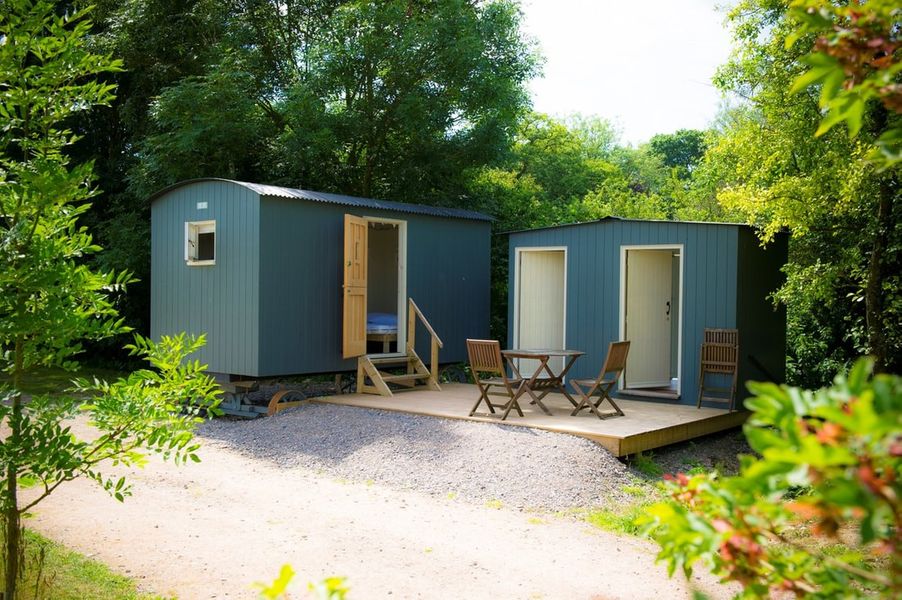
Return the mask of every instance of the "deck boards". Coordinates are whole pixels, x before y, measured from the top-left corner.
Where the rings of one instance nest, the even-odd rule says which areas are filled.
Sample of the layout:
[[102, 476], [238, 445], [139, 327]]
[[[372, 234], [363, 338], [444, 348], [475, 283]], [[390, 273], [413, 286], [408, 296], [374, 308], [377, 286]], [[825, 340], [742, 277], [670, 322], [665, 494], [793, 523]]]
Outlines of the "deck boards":
[[[558, 394], [549, 394], [543, 401], [553, 413], [549, 417], [521, 398], [524, 418], [512, 414], [504, 423], [513, 426], [523, 426], [576, 435], [590, 439], [600, 444], [617, 456], [623, 456], [733, 428], [742, 424], [748, 416], [747, 412], [730, 412], [724, 409], [672, 404], [663, 402], [617, 399], [618, 405], [623, 409], [625, 416], [601, 420], [585, 412], [578, 416], [570, 417], [571, 406], [565, 397]], [[314, 398], [318, 402], [404, 412], [422, 415], [498, 423], [498, 419], [467, 416], [478, 395], [476, 386], [468, 384], [442, 384], [442, 391], [417, 390], [400, 393], [387, 397], [365, 394], [351, 394]]]

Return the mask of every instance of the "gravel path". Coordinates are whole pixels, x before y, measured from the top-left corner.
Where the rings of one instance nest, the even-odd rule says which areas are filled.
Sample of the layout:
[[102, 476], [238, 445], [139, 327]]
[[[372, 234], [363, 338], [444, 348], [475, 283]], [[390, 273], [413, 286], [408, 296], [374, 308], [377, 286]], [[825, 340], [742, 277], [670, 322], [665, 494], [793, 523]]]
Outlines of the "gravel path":
[[[206, 441], [200, 451], [202, 462], [178, 468], [153, 457], [143, 469], [105, 468], [107, 475], [127, 475], [135, 494], [119, 504], [91, 481], [81, 479], [63, 486], [37, 508], [27, 525], [140, 581], [142, 589], [184, 600], [251, 600], [259, 596], [250, 583], [274, 579], [283, 563], [291, 564], [298, 572], [295, 598], [305, 598], [306, 583], [335, 575], [346, 577], [353, 600], [402, 599], [535, 600], [678, 600], [691, 598], [696, 587], [715, 600], [730, 598], [740, 589], [722, 585], [700, 568], [688, 583], [680, 574], [669, 580], [664, 566], [655, 562], [658, 546], [646, 540], [614, 535], [576, 520], [460, 501], [382, 485], [342, 481], [301, 468], [285, 468], [272, 459], [261, 460]], [[290, 430], [308, 409], [321, 410], [329, 407], [313, 405], [290, 415], [253, 422], [217, 422], [212, 429], [253, 431], [262, 436], [265, 422], [283, 424]], [[398, 441], [384, 457], [410, 442], [392, 425], [380, 424], [386, 417], [378, 412], [363, 433], [380, 444], [379, 430], [388, 427]], [[343, 454], [337, 445], [331, 462], [342, 463], [367, 443], [347, 434], [339, 439], [348, 444]], [[452, 427], [443, 436], [462, 444], [479, 439]], [[72, 424], [78, 435], [91, 434], [83, 417]], [[442, 448], [440, 431], [421, 436]], [[503, 437], [522, 446], [529, 437]], [[316, 419], [322, 435], [330, 420]], [[346, 426], [332, 413], [336, 430]], [[536, 447], [520, 450], [538, 456]], [[521, 469], [523, 480], [535, 476]], [[537, 487], [548, 483], [533, 480]]]
[[382, 484], [397, 489], [418, 491], [436, 497], [454, 497], [477, 503], [500, 503], [505, 507], [554, 510], [605, 505], [626, 500], [622, 487], [633, 482], [635, 478], [623, 464], [594, 442], [573, 436], [512, 426], [487, 424], [336, 405], [309, 403], [269, 418], [246, 421], [220, 419], [204, 423], [197, 433], [210, 442], [287, 469], [300, 467], [350, 481]]

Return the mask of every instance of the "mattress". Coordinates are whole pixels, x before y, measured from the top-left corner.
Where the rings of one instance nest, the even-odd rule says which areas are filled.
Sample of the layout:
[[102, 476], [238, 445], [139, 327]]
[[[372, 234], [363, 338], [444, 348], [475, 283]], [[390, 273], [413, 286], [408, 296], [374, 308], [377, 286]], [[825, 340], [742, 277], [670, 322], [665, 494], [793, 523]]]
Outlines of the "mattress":
[[395, 314], [374, 312], [367, 315], [367, 326], [366, 330], [368, 334], [397, 334], [397, 315]]

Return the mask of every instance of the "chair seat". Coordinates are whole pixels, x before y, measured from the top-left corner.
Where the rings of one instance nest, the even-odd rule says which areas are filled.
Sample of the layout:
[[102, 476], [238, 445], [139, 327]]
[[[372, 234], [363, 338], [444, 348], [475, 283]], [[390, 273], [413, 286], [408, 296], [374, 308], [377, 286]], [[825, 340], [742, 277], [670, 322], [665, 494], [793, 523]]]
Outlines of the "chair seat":
[[[480, 380], [483, 384], [492, 385], [505, 385], [505, 380], [499, 377], [493, 378], [480, 378]], [[519, 385], [522, 381], [522, 379], [512, 378], [508, 378], [507, 383], [511, 385]]]
[[[590, 386], [594, 384], [596, 380], [594, 379], [575, 379], [570, 381], [578, 384], [582, 386]], [[602, 385], [606, 385], [617, 380], [603, 379], [599, 382], [601, 386]]]

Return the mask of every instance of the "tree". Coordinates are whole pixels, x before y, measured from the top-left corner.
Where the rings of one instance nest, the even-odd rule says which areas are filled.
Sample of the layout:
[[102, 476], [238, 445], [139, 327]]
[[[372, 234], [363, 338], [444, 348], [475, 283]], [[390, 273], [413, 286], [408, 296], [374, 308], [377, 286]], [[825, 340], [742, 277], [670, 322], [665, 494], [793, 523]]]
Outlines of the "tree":
[[[138, 336], [129, 351], [148, 360], [153, 370], [142, 370], [114, 383], [81, 380], [68, 395], [28, 397], [22, 390], [28, 376], [44, 366], [74, 370], [83, 341], [107, 338], [128, 330], [117, 315], [111, 294], [122, 290], [131, 279], [128, 273], [96, 272], [84, 260], [99, 250], [81, 223], [93, 194], [91, 163], [72, 164], [66, 153], [78, 139], [65, 124], [84, 110], [110, 104], [114, 87], [97, 79], [120, 68], [117, 60], [87, 50], [85, 40], [91, 26], [85, 9], [58, 13], [56, 4], [48, 0], [7, 0], [0, 14], [0, 114], [5, 122], [0, 134], [0, 366], [12, 381], [0, 387], [0, 421], [6, 433], [0, 444], [0, 504], [4, 526], [5, 591], [8, 598], [16, 598], [22, 546], [21, 517], [64, 483], [78, 477], [90, 477], [120, 501], [130, 490], [124, 478], [107, 477], [101, 472], [108, 460], [127, 466], [141, 463], [147, 450], [181, 462], [197, 459], [191, 430], [201, 414], [216, 408], [213, 380], [203, 375], [201, 364], [183, 360], [203, 342], [183, 337], [164, 338], [158, 346]], [[68, 418], [84, 413], [99, 434], [83, 440], [74, 433]], [[21, 499], [20, 489], [32, 486], [40, 488], [27, 500]]]
[[786, 40], [787, 47], [803, 36], [816, 36], [814, 47], [802, 60], [812, 68], [796, 79], [792, 89], [796, 91], [820, 85], [818, 105], [825, 113], [814, 136], [821, 136], [839, 123], [845, 123], [852, 138], [859, 135], [868, 116], [871, 149], [865, 157], [887, 176], [880, 178], [877, 193], [875, 223], [869, 255], [864, 295], [869, 348], [877, 358], [877, 368], [882, 370], [902, 367], [902, 347], [897, 332], [887, 333], [887, 312], [897, 317], [902, 300], [898, 299], [898, 288], [885, 291], [886, 277], [899, 274], [899, 222], [895, 206], [900, 192], [899, 169], [895, 168], [902, 160], [902, 84], [899, 80], [902, 69], [902, 13], [896, 2], [881, 0], [837, 6], [823, 0], [795, 0], [791, 14], [798, 24]]
[[[149, 112], [155, 99], [163, 89], [189, 77], [202, 75], [208, 65], [220, 56], [226, 18], [224, 3], [217, 0], [97, 0], [92, 15], [93, 27], [86, 41], [91, 50], [100, 54], [111, 54], [122, 60], [122, 70], [99, 75], [103, 82], [117, 85], [117, 94], [109, 106], [78, 112], [66, 122], [81, 139], [66, 151], [76, 163], [93, 161], [98, 192], [83, 220], [106, 251], [91, 256], [91, 261], [98, 270], [128, 270], [136, 274], [137, 281], [130, 285], [128, 295], [118, 299], [118, 309], [128, 324], [145, 333], [149, 330], [150, 294], [149, 208], [146, 199], [152, 191], [135, 185], [144, 173], [143, 158], [138, 151], [141, 141], [153, 131]], [[89, 344], [92, 355], [107, 360], [119, 358], [120, 343], [108, 340]]]
[[659, 156], [666, 167], [677, 170], [678, 176], [682, 179], [688, 179], [704, 155], [706, 147], [705, 131], [681, 129], [671, 134], [658, 134], [652, 137], [649, 141], [650, 150]]
[[[737, 47], [733, 59], [718, 72], [717, 84], [746, 98], [747, 105], [734, 111], [732, 120], [714, 137], [699, 170], [715, 175], [714, 193], [725, 211], [757, 227], [764, 243], [785, 227], [792, 232], [786, 285], [776, 295], [787, 304], [790, 330], [789, 365], [792, 378], [808, 377], [826, 360], [846, 364], [859, 353], [874, 353], [879, 370], [899, 370], [902, 351], [902, 307], [899, 250], [902, 246], [901, 216], [898, 203], [899, 171], [895, 168], [881, 170], [870, 159], [874, 142], [884, 134], [890, 117], [878, 103], [866, 103], [861, 130], [855, 139], [836, 128], [816, 136], [822, 117], [817, 88], [795, 93], [794, 84], [807, 70], [808, 52], [802, 41], [787, 46], [787, 40], [796, 37], [799, 25], [781, 1], [746, 0], [730, 14], [736, 30]], [[816, 342], [831, 339], [831, 345]], [[807, 382], [821, 385], [825, 380]]]
[[[507, 0], [418, 2], [395, 0], [388, 2], [230, 3], [230, 20], [222, 49], [225, 59], [209, 66], [202, 78], [180, 82], [164, 94], [154, 113], [157, 134], [144, 141], [144, 155], [157, 165], [184, 165], [211, 148], [194, 135], [199, 128], [211, 134], [228, 123], [215, 114], [218, 107], [238, 104], [219, 83], [223, 76], [241, 79], [237, 90], [270, 121], [262, 134], [268, 142], [266, 148], [245, 148], [238, 138], [229, 143], [230, 154], [247, 153], [252, 164], [266, 165], [261, 177], [272, 182], [359, 195], [429, 203], [459, 198], [463, 188], [462, 171], [492, 162], [503, 153], [518, 118], [527, 103], [525, 84], [536, 68], [532, 48], [519, 32], [520, 13], [516, 4]], [[228, 170], [228, 165], [209, 161], [195, 168], [194, 175], [208, 175]], [[198, 109], [190, 123], [166, 118], [168, 113], [190, 98], [178, 111]], [[159, 177], [169, 183], [185, 175], [183, 167], [175, 171], [160, 170]], [[192, 86], [191, 94], [178, 91], [181, 86]]]

